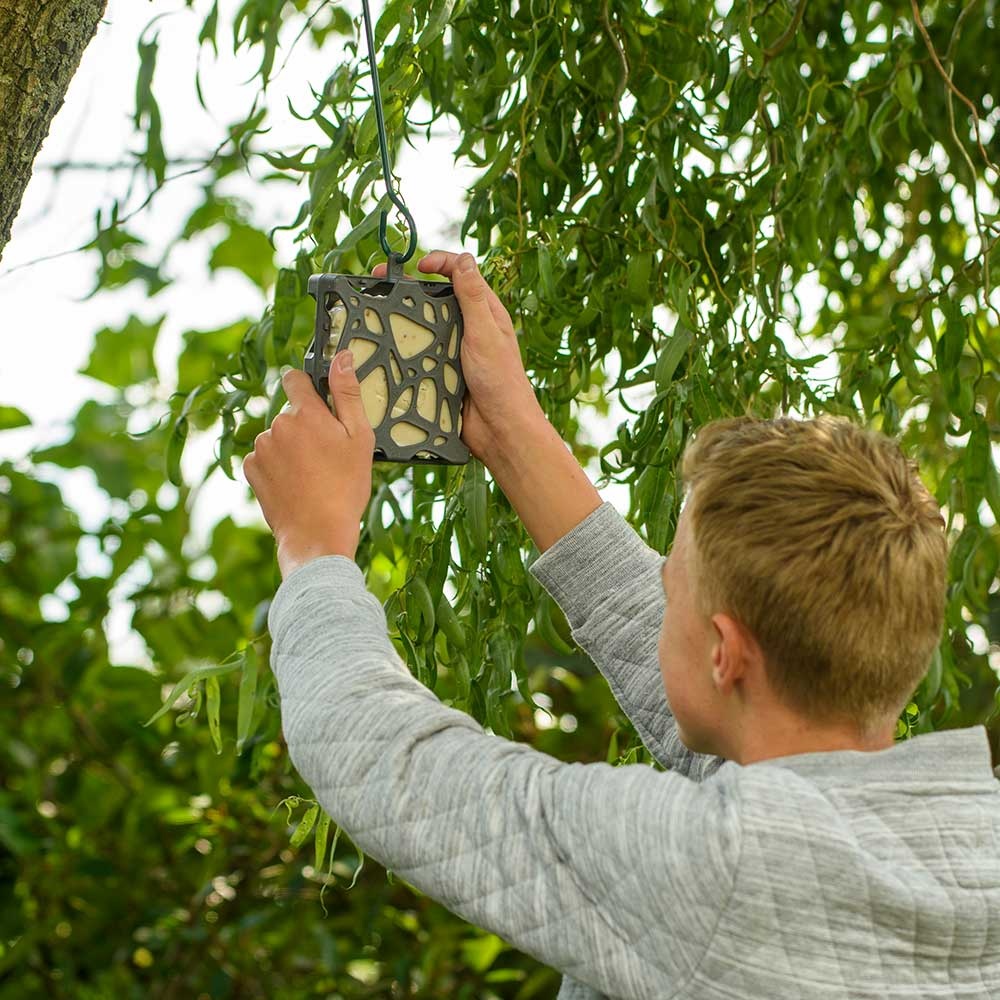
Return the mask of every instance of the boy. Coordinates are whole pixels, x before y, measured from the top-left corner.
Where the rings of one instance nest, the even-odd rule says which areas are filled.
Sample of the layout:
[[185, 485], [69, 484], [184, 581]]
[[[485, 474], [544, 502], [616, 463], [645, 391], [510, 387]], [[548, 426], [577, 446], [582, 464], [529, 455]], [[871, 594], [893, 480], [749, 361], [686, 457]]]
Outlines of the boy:
[[595, 490], [539, 408], [524, 371], [511, 320], [468, 256], [436, 251], [419, 268], [453, 279], [466, 324], [461, 363], [470, 392], [463, 413], [463, 438], [513, 503], [542, 554], [529, 569], [565, 610], [574, 637], [598, 665], [653, 755], [670, 770], [566, 763], [485, 732], [471, 717], [445, 706], [411, 676], [388, 638], [385, 614], [353, 559], [370, 490], [373, 441], [353, 370], [330, 369], [334, 418], [303, 372], [283, 377], [291, 406], [259, 438], [243, 466], [277, 541], [282, 582], [268, 615], [289, 755], [321, 804], [364, 851], [460, 915], [565, 973], [560, 998], [682, 998], [696, 999], [1000, 997], [1000, 797], [984, 727], [927, 734], [894, 745], [894, 721], [925, 672], [942, 627], [947, 549], [940, 512], [894, 444], [842, 420], [723, 421], [703, 428], [683, 458], [688, 493], [669, 559], [654, 552]]

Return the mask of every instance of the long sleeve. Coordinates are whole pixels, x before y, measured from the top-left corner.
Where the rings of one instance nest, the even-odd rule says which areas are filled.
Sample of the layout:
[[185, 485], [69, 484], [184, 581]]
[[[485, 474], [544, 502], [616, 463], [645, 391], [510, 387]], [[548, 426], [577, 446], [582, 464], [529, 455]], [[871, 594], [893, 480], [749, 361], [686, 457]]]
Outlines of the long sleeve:
[[282, 723], [292, 761], [323, 807], [365, 852], [467, 920], [492, 931], [520, 949], [610, 997], [650, 998], [668, 995], [694, 975], [710, 943], [734, 885], [741, 840], [740, 806], [731, 782], [695, 783], [680, 775], [637, 765], [615, 769], [605, 764], [569, 764], [488, 733], [472, 718], [443, 704], [412, 677], [390, 641], [383, 607], [366, 588], [360, 568], [345, 556], [327, 556], [301, 566], [282, 583], [269, 611], [273, 666], [281, 701]]
[[563, 609], [575, 640], [584, 649], [607, 680], [620, 706], [635, 726], [649, 752], [665, 767], [699, 782], [715, 772], [725, 762], [724, 758], [692, 752], [682, 744], [667, 700], [659, 668], [657, 648], [665, 604], [660, 575], [664, 557], [648, 546], [610, 503], [606, 501], [531, 563], [529, 570]]

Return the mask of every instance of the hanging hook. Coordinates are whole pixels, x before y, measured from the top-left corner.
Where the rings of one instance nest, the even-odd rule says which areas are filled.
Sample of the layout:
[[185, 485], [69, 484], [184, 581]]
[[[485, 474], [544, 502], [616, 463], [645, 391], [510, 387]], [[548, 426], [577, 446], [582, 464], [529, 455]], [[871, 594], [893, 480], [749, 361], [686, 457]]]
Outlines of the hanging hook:
[[417, 243], [416, 227], [412, 216], [393, 186], [387, 146], [387, 142], [376, 61], [374, 39], [368, 0], [362, 0], [363, 10], [372, 80], [374, 102], [384, 177], [388, 196], [406, 219], [409, 230], [409, 245], [405, 254], [394, 253], [388, 244], [386, 233], [388, 212], [383, 208], [380, 215], [379, 237], [382, 248], [386, 254], [389, 262], [387, 276], [391, 278], [397, 273], [401, 273], [401, 265], [413, 256]]

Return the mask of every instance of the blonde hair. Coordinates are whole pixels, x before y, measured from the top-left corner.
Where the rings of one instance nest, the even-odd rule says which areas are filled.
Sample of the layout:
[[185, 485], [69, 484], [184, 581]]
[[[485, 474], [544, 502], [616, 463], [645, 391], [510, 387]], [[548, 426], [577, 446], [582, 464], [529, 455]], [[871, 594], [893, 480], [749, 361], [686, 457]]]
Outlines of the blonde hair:
[[770, 684], [789, 707], [825, 723], [855, 725], [866, 736], [898, 716], [926, 672], [941, 635], [946, 597], [947, 540], [939, 507], [919, 477], [917, 468], [892, 439], [840, 417], [824, 416], [809, 420], [736, 418], [719, 420], [701, 427], [686, 449], [682, 462], [692, 533], [696, 606], [707, 616], [724, 610], [753, 632], [764, 653]]

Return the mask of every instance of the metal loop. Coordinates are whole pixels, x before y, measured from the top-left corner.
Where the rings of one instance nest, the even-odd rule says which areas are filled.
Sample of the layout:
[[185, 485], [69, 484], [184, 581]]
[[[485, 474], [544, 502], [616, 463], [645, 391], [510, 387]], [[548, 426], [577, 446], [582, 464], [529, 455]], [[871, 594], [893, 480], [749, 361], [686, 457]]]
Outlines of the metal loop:
[[[395, 192], [389, 191], [389, 197], [404, 216], [407, 222], [409, 234], [409, 244], [405, 255], [399, 255], [403, 264], [412, 257], [415, 251], [417, 243], [416, 227], [412, 215]], [[393, 257], [393, 252], [387, 242], [386, 232], [388, 213], [384, 208], [380, 216], [379, 238], [382, 248], [389, 258]]]
[[362, 0], [363, 11], [369, 55], [374, 103], [385, 185], [389, 198], [405, 217], [409, 228], [409, 247], [404, 255], [394, 254], [387, 242], [386, 231], [388, 213], [385, 209], [381, 210], [379, 233], [380, 243], [391, 264], [395, 255], [403, 264], [413, 256], [417, 243], [416, 227], [412, 216], [392, 185], [392, 174], [388, 155], [387, 142], [375, 52], [374, 38], [368, 0]]

